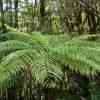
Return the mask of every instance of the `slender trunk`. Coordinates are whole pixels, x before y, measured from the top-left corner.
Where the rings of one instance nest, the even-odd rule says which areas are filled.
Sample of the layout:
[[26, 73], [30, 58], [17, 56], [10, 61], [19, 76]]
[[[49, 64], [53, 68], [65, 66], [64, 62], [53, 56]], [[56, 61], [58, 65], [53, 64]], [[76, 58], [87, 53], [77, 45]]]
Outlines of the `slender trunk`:
[[89, 11], [88, 18], [89, 25], [90, 29], [90, 33], [93, 34], [96, 32], [96, 21], [94, 13], [91, 11]]
[[14, 88], [9, 88], [8, 91], [8, 100], [16, 100], [16, 89]]
[[32, 14], [32, 30], [30, 31], [32, 31], [36, 30], [36, 26], [34, 22], [34, 18], [38, 15], [35, 13], [37, 13], [36, 9], [37, 11], [37, 0], [35, 0], [35, 3], [33, 3], [32, 7], [33, 5]]
[[44, 23], [45, 11], [45, 0], [40, 0], [40, 30], [43, 31], [44, 29], [43, 28], [45, 23]]
[[10, 1], [6, 0], [6, 14], [7, 18], [5, 20], [6, 23], [9, 24], [9, 16], [8, 18], [9, 15], [9, 11], [8, 13], [9, 9], [8, 11], [9, 7], [9, 2]]
[[12, 8], [12, 0], [9, 0], [9, 25], [12, 26], [13, 26], [13, 21]]
[[45, 89], [44, 93], [45, 91], [45, 100], [56, 100], [56, 96], [55, 89], [53, 89], [47, 88], [49, 89]]
[[5, 28], [4, 21], [4, 15], [3, 4], [3, 0], [0, 0], [0, 6], [1, 18], [1, 23], [2, 27], [1, 25], [2, 30], [1, 28], [2, 32], [5, 32]]
[[18, 0], [16, 0], [14, 1], [15, 13], [15, 23], [14, 27], [17, 28], [18, 28]]

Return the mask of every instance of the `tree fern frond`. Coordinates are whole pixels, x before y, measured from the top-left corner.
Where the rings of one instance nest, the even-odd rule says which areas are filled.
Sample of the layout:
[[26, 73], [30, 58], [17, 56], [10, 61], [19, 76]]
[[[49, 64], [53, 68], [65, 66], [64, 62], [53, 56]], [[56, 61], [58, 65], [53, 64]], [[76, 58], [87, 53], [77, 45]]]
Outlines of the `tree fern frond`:
[[28, 43], [34, 45], [36, 45], [45, 46], [43, 47], [48, 46], [48, 39], [47, 41], [46, 37], [39, 35], [38, 35], [34, 33], [34, 35], [29, 35], [31, 34], [20, 32], [16, 32], [12, 33], [8, 33], [2, 34], [0, 36], [0, 41], [14, 40], [16, 40]]
[[1, 35], [0, 38], [0, 40], [17, 40], [25, 42], [32, 44], [36, 44], [39, 45], [40, 44], [42, 46], [48, 46], [48, 41], [45, 36], [43, 36], [40, 34], [35, 33], [33, 34], [26, 33], [20, 32], [13, 32], [15, 33], [9, 32], [11, 33], [6, 33]]
[[0, 45], [0, 58], [5, 56], [5, 55], [15, 51], [18, 50], [20, 50], [32, 48], [38, 48], [33, 45], [29, 45], [28, 43], [22, 42], [15, 40], [8, 40], [10, 41], [1, 42]]
[[45, 56], [45, 52], [44, 51], [40, 51], [40, 52], [36, 50], [30, 49], [26, 49], [28, 50], [22, 50], [14, 52], [3, 58], [1, 63], [0, 64], [0, 77], [1, 75], [0, 82], [0, 86], [4, 88], [7, 88], [13, 86], [16, 81], [16, 78], [21, 76], [16, 75], [18, 74], [16, 73], [20, 73], [22, 70], [29, 69], [30, 66], [32, 72], [32, 76], [35, 78], [36, 82], [41, 83], [46, 82], [44, 81], [52, 75], [58, 79], [58, 78], [61, 79], [62, 72], [60, 68], [61, 67], [55, 66], [53, 65], [55, 64], [51, 64], [47, 61], [49, 60], [46, 60]]
[[89, 41], [83, 40], [73, 39], [69, 41], [64, 44], [65, 45], [71, 45], [69, 46], [74, 45], [80, 47], [85, 47], [98, 48], [100, 47], [100, 43], [95, 41]]
[[[57, 83], [57, 80], [61, 80], [63, 75], [62, 69], [62, 65], [65, 65], [65, 67], [69, 67], [72, 70], [76, 72], [79, 72], [84, 75], [96, 75], [98, 71], [99, 73], [100, 71], [100, 43], [95, 42], [91, 41], [80, 40], [78, 39], [73, 39], [65, 43], [63, 43], [55, 42], [59, 44], [54, 47], [48, 44], [48, 40], [46, 40], [46, 38], [40, 34], [32, 33], [29, 34], [25, 33], [7, 33], [9, 34], [5, 34], [1, 35], [1, 40], [4, 36], [5, 40], [0, 43], [0, 55], [1, 59], [0, 66], [0, 86], [5, 88], [10, 87], [14, 85], [18, 77], [20, 77], [21, 74], [23, 70], [26, 71], [30, 69], [30, 70], [32, 74], [32, 78], [35, 79], [35, 82], [41, 84], [45, 85], [51, 81], [51, 82], [48, 86], [55, 80]], [[39, 49], [42, 47], [46, 47], [46, 51], [43, 49]]]
[[41, 34], [41, 32], [33, 32], [29, 34], [31, 35], [33, 40], [35, 40], [42, 45], [46, 46], [46, 48], [49, 44], [48, 38], [44, 35]]
[[64, 45], [60, 45], [60, 47], [57, 47], [50, 49], [50, 57], [60, 64], [67, 65], [70, 69], [85, 75], [92, 75], [97, 73], [95, 72], [100, 72], [100, 47], [98, 43], [93, 43], [93, 44], [90, 42], [87, 43], [87, 44], [83, 41], [77, 41], [79, 42], [74, 41], [73, 42], [69, 42]]

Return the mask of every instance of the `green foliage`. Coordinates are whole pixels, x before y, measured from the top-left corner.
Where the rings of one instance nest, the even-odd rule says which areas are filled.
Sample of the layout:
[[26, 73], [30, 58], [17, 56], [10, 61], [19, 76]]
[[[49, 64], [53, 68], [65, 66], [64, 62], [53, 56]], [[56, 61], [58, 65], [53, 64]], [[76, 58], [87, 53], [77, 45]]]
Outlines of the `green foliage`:
[[64, 65], [68, 67], [72, 70], [78, 72], [82, 73], [80, 74], [89, 75], [93, 75], [100, 71], [100, 66], [99, 68], [100, 60], [99, 61], [100, 53], [100, 43], [94, 42], [83, 41], [75, 39], [76, 40], [72, 40], [68, 42], [67, 42], [64, 44], [59, 45], [59, 47], [51, 48], [50, 49], [51, 53], [50, 51], [50, 57], [51, 57], [57, 62], [60, 64]]
[[34, 46], [27, 44], [29, 43], [22, 42], [15, 40], [8, 40], [10, 41], [1, 42], [0, 45], [0, 49], [1, 47], [0, 52], [0, 58], [4, 57], [5, 56], [11, 52], [13, 52], [17, 50], [21, 50], [31, 48], [35, 47]]
[[71, 37], [67, 34], [53, 34], [51, 35], [47, 35], [47, 37], [51, 46], [55, 47], [55, 46], [66, 43], [67, 41], [71, 39]]
[[[54, 83], [56, 83], [52, 81], [52, 79], [56, 81], [59, 80], [63, 79], [61, 78], [63, 73], [62, 74], [61, 68], [57, 66], [51, 62], [50, 63], [50, 59], [48, 59], [47, 49], [44, 50], [44, 47], [48, 48], [46, 47], [48, 46], [47, 43], [48, 42], [45, 37], [39, 34], [31, 33], [31, 35], [26, 33], [6, 33], [1, 35], [1, 39], [2, 38], [6, 39], [0, 43], [0, 58], [1, 56], [0, 65], [0, 73], [2, 77], [0, 80], [1, 88], [7, 88], [13, 86], [16, 81], [16, 78], [20, 76], [24, 69], [24, 71], [25, 71], [29, 69], [31, 70], [33, 79], [35, 79], [35, 82], [39, 84], [44, 84], [44, 86], [47, 86], [47, 80], [51, 80], [53, 83], [52, 85], [49, 83], [48, 82], [48, 86], [54, 86]], [[16, 74], [19, 73], [21, 74]], [[45, 41], [47, 42], [44, 42]], [[38, 48], [39, 47], [41, 48]]]
[[47, 38], [47, 37], [42, 35], [41, 32], [34, 32], [30, 33], [30, 34], [32, 38], [32, 40], [34, 40], [41, 44], [42, 45], [46, 46], [46, 48], [49, 44], [49, 42]]
[[48, 41], [45, 36], [43, 36], [39, 33], [38, 32], [34, 33], [30, 33], [29, 35], [29, 33], [19, 32], [8, 32], [10, 33], [1, 34], [0, 37], [0, 41], [4, 40], [3, 41], [11, 40], [15, 40], [22, 41], [26, 43], [28, 43], [32, 45], [36, 46], [40, 45], [38, 46], [44, 46], [42, 47], [48, 46]]
[[[43, 83], [47, 80], [44, 80], [50, 77], [54, 77], [54, 76], [58, 78], [58, 77], [61, 78], [61, 76], [62, 72], [60, 71], [59, 67], [57, 67], [53, 65], [48, 62], [45, 61], [47, 61], [45, 57], [45, 52], [44, 54], [41, 50], [40, 52], [32, 49], [28, 49], [24, 50], [19, 50], [15, 52], [10, 54], [2, 59], [2, 61], [0, 65], [0, 75], [2, 76], [0, 80], [0, 86], [3, 86], [3, 88], [7, 87], [11, 87], [14, 83], [16, 79], [16, 77], [21, 77], [16, 75], [18, 74], [15, 74], [21, 72], [21, 70], [24, 70], [24, 72], [26, 68], [26, 70], [30, 69], [32, 70], [32, 74], [33, 80], [35, 77], [35, 82], [39, 83]], [[50, 66], [51, 65], [53, 66]]]
[[[62, 69], [64, 68], [62, 67], [67, 67], [73, 71], [87, 76], [92, 75], [96, 75], [99, 71], [100, 73], [100, 66], [99, 68], [100, 63], [100, 59], [99, 61], [100, 55], [100, 43], [91, 41], [83, 40], [78, 39], [80, 38], [75, 38], [71, 40], [67, 41], [66, 39], [64, 40], [63, 40], [62, 36], [60, 41], [59, 42], [60, 37], [57, 37], [58, 40], [55, 42], [56, 44], [51, 44], [50, 38], [48, 38], [45, 36], [41, 35], [41, 33], [33, 33], [27, 34], [29, 33], [25, 33], [17, 32], [19, 33], [14, 32], [16, 33], [9, 33], [1, 34], [1, 38], [2, 42], [0, 44], [0, 58], [1, 56], [0, 65], [0, 76], [2, 76], [0, 79], [0, 84], [1, 88], [7, 88], [12, 86], [16, 83], [16, 79], [19, 77], [21, 77], [21, 74], [27, 72], [28, 69], [28, 73], [32, 72], [32, 80], [34, 80], [34, 82], [42, 85], [42, 86], [51, 87], [57, 87], [63, 79], [64, 78], [62, 78], [64, 74]], [[52, 40], [52, 43], [53, 43], [54, 40]], [[45, 46], [45, 50], [44, 48]]]

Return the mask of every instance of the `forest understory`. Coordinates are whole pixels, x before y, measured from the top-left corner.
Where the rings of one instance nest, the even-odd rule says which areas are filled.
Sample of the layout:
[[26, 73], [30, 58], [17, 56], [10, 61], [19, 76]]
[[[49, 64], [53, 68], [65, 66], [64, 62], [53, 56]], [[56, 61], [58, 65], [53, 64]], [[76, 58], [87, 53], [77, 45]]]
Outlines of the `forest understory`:
[[0, 0], [0, 100], [100, 100], [100, 0]]

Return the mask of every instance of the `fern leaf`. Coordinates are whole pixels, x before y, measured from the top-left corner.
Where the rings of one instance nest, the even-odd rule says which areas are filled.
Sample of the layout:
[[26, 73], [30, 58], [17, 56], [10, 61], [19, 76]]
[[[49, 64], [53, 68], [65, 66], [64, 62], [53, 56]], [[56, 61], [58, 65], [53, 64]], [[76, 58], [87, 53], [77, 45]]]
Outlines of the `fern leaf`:
[[60, 64], [67, 65], [70, 69], [74, 71], [79, 72], [82, 74], [87, 75], [93, 75], [97, 73], [98, 72], [100, 72], [100, 66], [99, 68], [100, 64], [100, 44], [98, 43], [94, 43], [88, 42], [86, 45], [86, 42], [82, 41], [71, 41], [73, 42], [69, 42], [63, 45], [60, 45], [60, 47], [50, 48], [50, 57]]
[[43, 51], [39, 51], [31, 49], [26, 49], [28, 50], [22, 50], [14, 52], [8, 55], [3, 58], [1, 63], [0, 64], [0, 76], [3, 76], [0, 79], [0, 86], [5, 89], [6, 88], [10, 87], [14, 85], [16, 81], [16, 78], [19, 77], [17, 73], [21, 73], [22, 69], [23, 69], [23, 70], [27, 68], [27, 70], [30, 66], [32, 72], [33, 80], [35, 77], [36, 82], [41, 83], [39, 84], [43, 84], [46, 80], [47, 79], [52, 76], [52, 77], [57, 79], [61, 79], [62, 73], [61, 69], [59, 68], [61, 67], [56, 66], [48, 61], [45, 56], [45, 52]]

